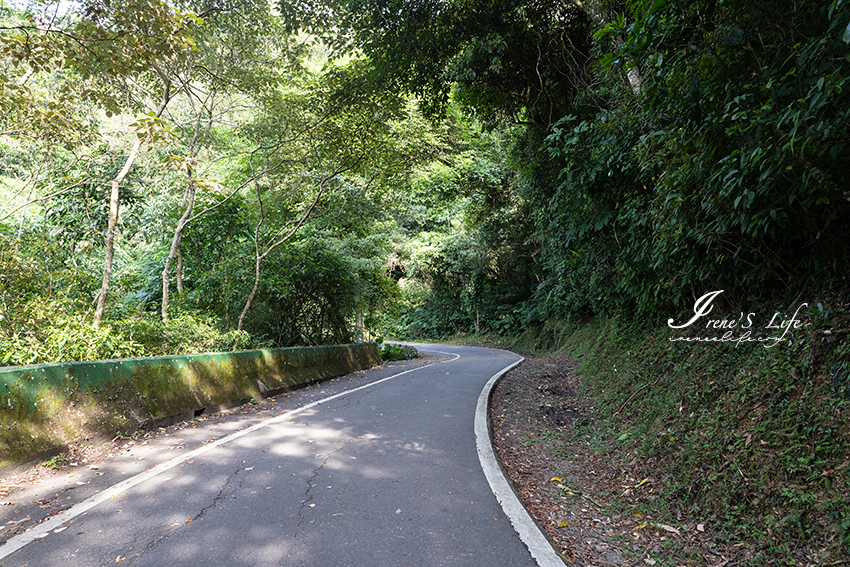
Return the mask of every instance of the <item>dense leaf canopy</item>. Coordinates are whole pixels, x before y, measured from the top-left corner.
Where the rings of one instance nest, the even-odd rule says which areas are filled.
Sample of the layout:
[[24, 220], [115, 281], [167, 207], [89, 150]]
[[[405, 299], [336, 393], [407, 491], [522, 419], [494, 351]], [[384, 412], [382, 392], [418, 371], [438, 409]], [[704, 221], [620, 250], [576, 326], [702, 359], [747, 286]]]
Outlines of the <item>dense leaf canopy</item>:
[[[223, 331], [244, 327], [256, 340], [284, 344], [347, 339], [363, 315], [373, 331], [427, 335], [473, 331], [516, 332], [554, 318], [621, 310], [662, 314], [709, 289], [724, 289], [729, 302], [801, 293], [846, 294], [848, 250], [848, 9], [846, 2], [817, 3], [721, 1], [531, 2], [352, 0], [282, 1], [274, 10], [265, 2], [135, 3], [84, 3], [69, 13], [5, 6], [1, 25], [5, 74], [0, 79], [4, 244], [12, 272], [50, 237], [56, 254], [43, 257], [66, 291], [50, 297], [68, 314], [84, 318], [109, 230], [104, 188], [121, 180], [117, 295], [111, 299], [114, 321], [169, 315], [171, 286], [177, 286], [174, 315], [194, 310]], [[9, 324], [4, 334], [19, 345], [31, 327]]]

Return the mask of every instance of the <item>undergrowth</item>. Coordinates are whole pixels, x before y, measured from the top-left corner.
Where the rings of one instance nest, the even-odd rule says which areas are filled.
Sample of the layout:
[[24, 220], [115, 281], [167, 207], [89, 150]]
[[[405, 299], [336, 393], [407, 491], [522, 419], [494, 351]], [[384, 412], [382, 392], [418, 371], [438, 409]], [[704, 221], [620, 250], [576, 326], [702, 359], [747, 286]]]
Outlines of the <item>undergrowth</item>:
[[[748, 542], [755, 551], [752, 565], [796, 564], [794, 558], [808, 557], [826, 563], [850, 559], [850, 476], [847, 469], [850, 462], [850, 345], [847, 340], [850, 318], [847, 304], [837, 301], [816, 303], [815, 308], [798, 314], [801, 328], [789, 330], [782, 343], [686, 342], [675, 342], [667, 325], [636, 324], [621, 317], [599, 318], [572, 330], [564, 339], [565, 351], [579, 358], [583, 385], [597, 400], [598, 419], [604, 419], [609, 439], [603, 441], [657, 462], [672, 480], [665, 485], [666, 496], [691, 515], [720, 522], [729, 538]], [[784, 332], [761, 328], [758, 337], [765, 338]], [[699, 334], [695, 326], [678, 336]], [[561, 334], [557, 326], [543, 335]], [[737, 337], [744, 331], [738, 327], [733, 334]]]
[[379, 344], [381, 360], [384, 362], [404, 360], [408, 360], [419, 357], [418, 351], [413, 347], [408, 345], [394, 344]]
[[100, 328], [92, 326], [89, 314], [64, 314], [61, 305], [46, 305], [39, 310], [31, 312], [24, 325], [0, 324], [0, 366], [96, 360], [242, 350], [269, 346], [244, 331], [222, 331], [214, 318], [199, 312], [179, 312], [166, 323], [155, 314], [142, 312], [131, 313], [107, 320]]

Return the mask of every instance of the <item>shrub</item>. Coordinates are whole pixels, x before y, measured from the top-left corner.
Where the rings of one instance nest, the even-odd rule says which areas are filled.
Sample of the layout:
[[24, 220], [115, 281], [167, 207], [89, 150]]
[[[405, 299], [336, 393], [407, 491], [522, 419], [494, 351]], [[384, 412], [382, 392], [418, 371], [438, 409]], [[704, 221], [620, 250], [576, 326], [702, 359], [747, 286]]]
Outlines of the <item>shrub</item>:
[[409, 360], [420, 356], [418, 351], [413, 346], [394, 344], [384, 344], [380, 351], [381, 358], [383, 362], [404, 360]]

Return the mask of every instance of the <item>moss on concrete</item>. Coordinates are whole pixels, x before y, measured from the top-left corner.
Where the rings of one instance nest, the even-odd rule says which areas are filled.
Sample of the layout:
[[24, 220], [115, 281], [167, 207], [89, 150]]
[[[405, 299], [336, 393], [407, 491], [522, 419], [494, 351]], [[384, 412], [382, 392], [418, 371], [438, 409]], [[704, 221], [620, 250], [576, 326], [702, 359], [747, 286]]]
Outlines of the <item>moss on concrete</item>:
[[380, 357], [375, 343], [351, 345], [247, 351], [183, 356], [112, 360], [93, 362], [50, 364], [0, 369], [0, 469], [39, 453], [91, 435], [113, 435], [117, 431], [131, 431], [146, 423], [195, 411], [205, 407], [253, 397], [260, 397], [266, 392], [299, 387], [380, 364]]

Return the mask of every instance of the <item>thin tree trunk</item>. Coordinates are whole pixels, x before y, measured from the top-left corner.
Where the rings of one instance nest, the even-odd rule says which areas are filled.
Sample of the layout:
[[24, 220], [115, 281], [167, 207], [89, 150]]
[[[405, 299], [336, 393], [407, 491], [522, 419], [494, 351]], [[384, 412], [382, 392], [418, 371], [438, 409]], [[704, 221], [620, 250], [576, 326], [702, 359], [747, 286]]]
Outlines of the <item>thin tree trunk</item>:
[[[245, 318], [258, 291], [261, 279], [261, 265], [264, 259], [276, 248], [290, 239], [297, 231], [310, 217], [315, 208], [321, 200], [324, 189], [324, 184], [333, 177], [327, 177], [320, 182], [318, 193], [311, 204], [292, 229], [284, 236], [275, 241], [261, 254], [260, 251], [259, 237], [260, 229], [265, 219], [263, 213], [255, 230], [254, 238], [256, 263], [255, 266], [255, 280], [252, 290], [240, 315], [237, 328], [238, 331], [242, 331]], [[277, 234], [281, 234], [279, 229]]]
[[254, 299], [256, 297], [261, 280], [261, 261], [265, 258], [265, 254], [261, 256], [258, 252], [256, 259], [255, 268], [255, 278], [253, 287], [248, 297], [245, 305], [240, 315], [237, 328], [238, 332], [243, 330], [244, 321], [250, 309]]
[[[175, 255], [177, 259], [176, 272], [176, 283], [179, 295], [183, 293], [183, 259], [181, 247], [182, 241], [182, 233], [186, 225], [200, 215], [191, 216], [195, 195], [194, 172], [190, 165], [187, 169], [188, 181], [187, 189], [183, 196], [178, 210], [184, 210], [184, 214], [180, 218], [177, 225], [170, 250], [163, 273], [163, 299], [161, 311], [163, 321], [168, 321], [169, 297], [169, 271]], [[205, 100], [201, 101], [201, 108], [197, 110], [189, 95], [189, 102], [196, 111], [196, 120], [193, 135], [189, 144], [189, 155], [193, 158], [197, 157], [198, 152], [196, 145], [199, 135], [204, 129], [208, 135], [213, 124], [211, 107], [215, 95], [214, 91], [209, 93]], [[209, 107], [210, 118], [205, 127], [202, 126], [203, 118], [203, 110]]]
[[181, 235], [181, 243], [178, 243], [177, 254], [176, 279], [177, 288], [180, 295], [182, 295], [183, 291], [183, 260], [182, 251], [180, 245], [182, 242], [182, 233]]
[[258, 187], [257, 194], [261, 215], [254, 232], [255, 254], [255, 280], [252, 290], [240, 315], [237, 327], [237, 331], [242, 331], [245, 318], [258, 291], [261, 279], [261, 263], [275, 249], [289, 240], [311, 216], [314, 210], [322, 199], [325, 186], [330, 180], [352, 169], [362, 160], [362, 156], [338, 168], [332, 173], [324, 177], [318, 184], [318, 191], [313, 201], [287, 234], [281, 237], [277, 238], [286, 228], [282, 226], [275, 234], [264, 252], [260, 254], [260, 229], [265, 220], [262, 201]]
[[163, 286], [162, 291], [163, 295], [161, 309], [161, 316], [163, 321], [168, 321], [169, 297], [170, 291], [169, 280], [170, 272], [175, 256], [178, 256], [178, 291], [182, 293], [182, 255], [179, 248], [182, 238], [182, 232], [188, 222], [192, 212], [195, 195], [195, 187], [191, 179], [184, 195], [183, 202], [180, 206], [185, 206], [184, 212], [177, 224], [168, 255], [166, 259], [162, 275]]
[[107, 232], [106, 249], [106, 256], [101, 290], [98, 296], [93, 322], [94, 327], [100, 327], [110, 286], [111, 275], [114, 255], [114, 239], [118, 216], [119, 192], [120, 185], [124, 180], [138, 155], [142, 143], [142, 139], [137, 139], [132, 148], [121, 171], [111, 183], [110, 207]]
[[[100, 327], [110, 286], [111, 275], [114, 255], [114, 244], [115, 228], [117, 224], [120, 185], [128, 174], [139, 153], [143, 140], [140, 136], [134, 143], [122, 169], [117, 176], [111, 183], [110, 207], [107, 231], [106, 250], [106, 256], [101, 290], [97, 298], [97, 305], [93, 320], [93, 327]], [[171, 82], [164, 77], [164, 91], [162, 100], [155, 115], [158, 119], [164, 111], [171, 97]]]
[[[639, 94], [643, 88], [643, 82], [638, 68], [634, 61], [630, 58], [626, 58], [626, 80], [634, 93]], [[625, 41], [621, 35], [617, 35], [615, 41], [615, 49], [620, 50]]]
[[[17, 241], [20, 242], [23, 234], [25, 224], [26, 216], [26, 208], [24, 208], [21, 214], [17, 238]], [[30, 189], [29, 193], [26, 200], [29, 202], [32, 196], [35, 187], [33, 183]]]

